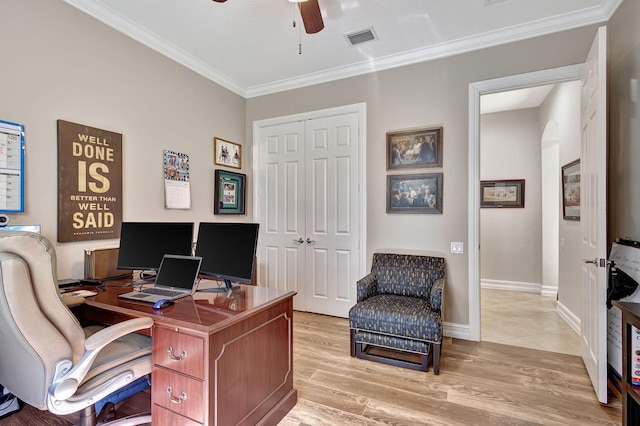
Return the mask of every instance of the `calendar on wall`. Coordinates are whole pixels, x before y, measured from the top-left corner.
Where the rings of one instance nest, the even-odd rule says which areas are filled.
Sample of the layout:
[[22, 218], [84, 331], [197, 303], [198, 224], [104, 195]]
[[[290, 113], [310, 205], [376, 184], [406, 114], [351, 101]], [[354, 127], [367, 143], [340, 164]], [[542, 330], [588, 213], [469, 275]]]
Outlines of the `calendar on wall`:
[[188, 155], [168, 150], [164, 150], [164, 162], [165, 204], [165, 208], [170, 209], [191, 209], [189, 173], [189, 159]]
[[7, 213], [17, 213], [24, 212], [24, 154], [25, 150], [24, 139], [24, 125], [0, 120], [0, 212]]

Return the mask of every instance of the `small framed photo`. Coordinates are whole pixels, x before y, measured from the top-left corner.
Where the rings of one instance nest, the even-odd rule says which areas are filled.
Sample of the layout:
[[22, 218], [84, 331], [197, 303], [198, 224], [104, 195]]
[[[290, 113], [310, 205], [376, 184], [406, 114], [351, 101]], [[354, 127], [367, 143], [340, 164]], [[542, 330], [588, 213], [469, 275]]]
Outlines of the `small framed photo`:
[[580, 220], [580, 159], [579, 159], [567, 164], [561, 168], [562, 180], [563, 208], [563, 219], [578, 221]]
[[433, 174], [393, 175], [387, 175], [387, 213], [442, 213], [442, 190], [443, 173], [435, 173]]
[[246, 175], [238, 173], [221, 170], [217, 169], [215, 172], [214, 197], [214, 214], [245, 214]]
[[486, 208], [524, 208], [525, 194], [525, 179], [520, 180], [503, 180], [481, 181], [481, 191], [480, 206]]
[[214, 164], [230, 167], [240, 169], [242, 165], [242, 146], [239, 144], [215, 137], [214, 138]]
[[442, 167], [442, 135], [443, 131], [442, 127], [436, 127], [394, 132], [386, 133], [387, 155], [387, 170], [398, 169], [433, 167]]

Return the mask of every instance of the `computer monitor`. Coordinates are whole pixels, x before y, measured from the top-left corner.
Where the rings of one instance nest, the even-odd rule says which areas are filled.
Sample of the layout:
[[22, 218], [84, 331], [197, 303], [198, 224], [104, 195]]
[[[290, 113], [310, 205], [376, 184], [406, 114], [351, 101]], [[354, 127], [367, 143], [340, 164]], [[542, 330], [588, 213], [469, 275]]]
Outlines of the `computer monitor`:
[[148, 274], [147, 271], [157, 271], [165, 254], [190, 256], [192, 252], [194, 222], [123, 222], [121, 226], [120, 243], [117, 264], [117, 269], [125, 269], [142, 270], [141, 278], [148, 279], [153, 278], [154, 274]]
[[202, 257], [201, 274], [224, 280], [225, 286], [218, 289], [207, 289], [207, 291], [229, 291], [233, 289], [232, 282], [244, 283], [248, 284], [252, 283], [253, 278], [259, 226], [257, 223], [232, 223], [220, 222], [218, 223], [200, 223], [197, 237], [195, 255]]

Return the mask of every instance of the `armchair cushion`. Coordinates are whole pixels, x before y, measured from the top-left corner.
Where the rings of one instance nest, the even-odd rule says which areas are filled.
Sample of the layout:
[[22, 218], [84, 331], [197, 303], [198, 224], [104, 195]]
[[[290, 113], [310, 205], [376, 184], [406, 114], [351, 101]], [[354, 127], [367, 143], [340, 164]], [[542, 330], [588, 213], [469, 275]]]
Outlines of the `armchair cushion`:
[[373, 257], [372, 268], [372, 273], [376, 274], [378, 292], [382, 294], [392, 294], [417, 297], [428, 298], [430, 294], [431, 284], [437, 280], [444, 277], [444, 259], [437, 257], [395, 254], [375, 253]]
[[442, 326], [439, 313], [431, 310], [427, 300], [420, 298], [384, 294], [374, 296], [362, 302], [357, 303], [351, 310], [349, 315], [350, 327], [386, 335], [402, 337], [429, 342], [440, 342], [442, 335]]

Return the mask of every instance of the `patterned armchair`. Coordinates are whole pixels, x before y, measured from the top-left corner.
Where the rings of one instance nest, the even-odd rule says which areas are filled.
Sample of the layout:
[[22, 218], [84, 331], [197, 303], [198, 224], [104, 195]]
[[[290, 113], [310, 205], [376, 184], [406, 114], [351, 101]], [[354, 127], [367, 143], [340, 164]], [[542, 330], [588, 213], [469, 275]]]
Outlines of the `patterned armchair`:
[[[351, 309], [349, 313], [351, 356], [428, 372], [429, 357], [433, 357], [434, 374], [439, 374], [439, 363], [442, 345], [442, 330], [445, 275], [445, 259], [439, 257], [374, 253], [371, 272], [357, 282], [357, 303]], [[421, 354], [421, 363], [417, 363], [381, 356], [373, 351], [364, 350], [369, 346]]]

